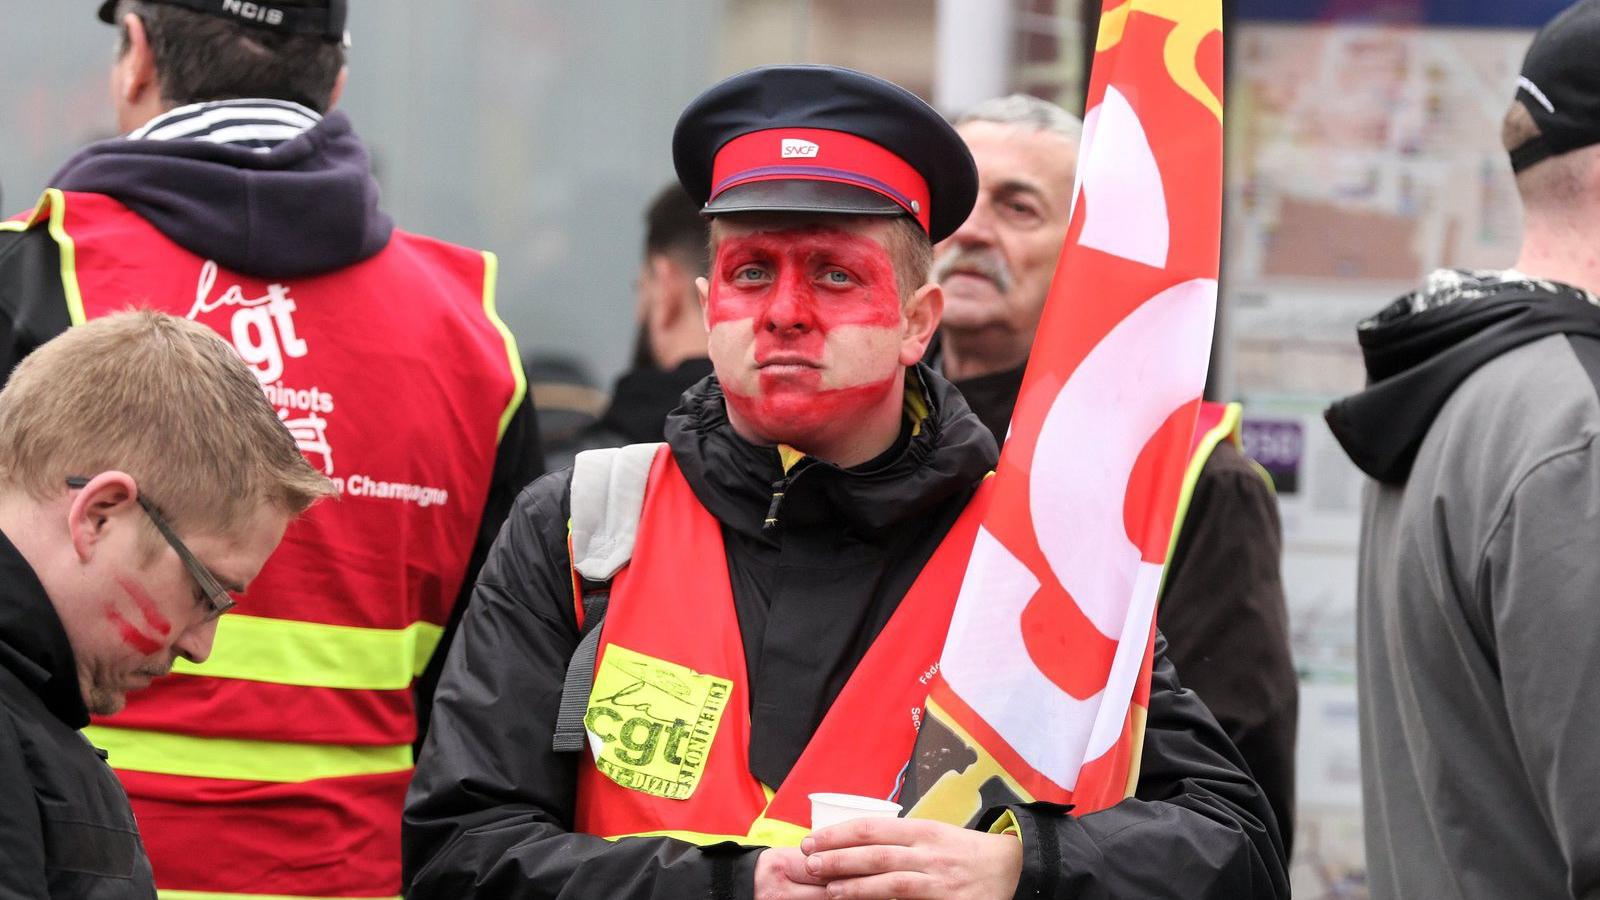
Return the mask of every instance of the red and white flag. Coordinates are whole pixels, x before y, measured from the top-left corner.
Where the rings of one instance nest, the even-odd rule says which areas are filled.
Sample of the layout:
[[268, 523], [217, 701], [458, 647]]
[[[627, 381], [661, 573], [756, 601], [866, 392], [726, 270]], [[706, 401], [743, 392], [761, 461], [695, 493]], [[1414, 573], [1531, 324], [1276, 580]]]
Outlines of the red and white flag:
[[913, 815], [967, 824], [983, 806], [1012, 799], [1072, 803], [1079, 814], [1111, 806], [1133, 791], [1148, 701], [1156, 603], [1208, 365], [1216, 303], [1222, 189], [1222, 44], [1220, 0], [1107, 0], [1102, 15], [1087, 106], [1071, 223], [954, 616], [930, 694], [905, 793]]

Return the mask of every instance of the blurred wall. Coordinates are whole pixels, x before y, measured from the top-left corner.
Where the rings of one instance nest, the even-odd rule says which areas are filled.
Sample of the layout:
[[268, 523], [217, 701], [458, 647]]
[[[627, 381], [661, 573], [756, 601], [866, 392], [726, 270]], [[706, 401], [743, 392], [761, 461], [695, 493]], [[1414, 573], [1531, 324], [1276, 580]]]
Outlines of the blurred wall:
[[[929, 97], [934, 81], [935, 0], [516, 0], [441, 3], [422, 0], [353, 0], [351, 14], [350, 84], [342, 104], [373, 151], [386, 207], [404, 227], [498, 252], [501, 264], [499, 307], [525, 354], [576, 357], [604, 385], [627, 363], [634, 329], [633, 282], [641, 251], [643, 205], [673, 175], [669, 140], [677, 115], [693, 96], [719, 77], [757, 65], [784, 62], [834, 63], [869, 70]], [[7, 0], [0, 54], [9, 64], [0, 85], [0, 205], [8, 215], [30, 206], [55, 170], [78, 146], [113, 134], [105, 79], [117, 33], [94, 18], [95, 0]]]
[[[499, 307], [525, 352], [577, 354], [602, 381], [624, 365], [634, 327], [632, 283], [642, 243], [642, 210], [652, 193], [672, 177], [670, 134], [680, 108], [717, 75], [721, 0], [474, 0], [466, 4], [415, 0], [355, 0], [351, 14], [350, 84], [342, 104], [374, 153], [387, 208], [404, 227], [498, 252], [501, 263]], [[94, 18], [95, 3], [84, 0], [8, 0], [0, 47], [8, 72], [0, 82], [0, 184], [7, 215], [30, 206], [55, 168], [82, 144], [113, 133], [105, 76], [115, 50], [116, 32]]]

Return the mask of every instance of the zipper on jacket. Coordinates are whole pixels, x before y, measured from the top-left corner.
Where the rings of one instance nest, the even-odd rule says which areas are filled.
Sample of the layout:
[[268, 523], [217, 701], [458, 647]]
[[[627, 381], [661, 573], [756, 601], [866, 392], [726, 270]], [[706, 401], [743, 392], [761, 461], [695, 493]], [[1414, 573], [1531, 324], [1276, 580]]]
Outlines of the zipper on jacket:
[[762, 531], [771, 530], [779, 525], [779, 511], [786, 494], [792, 487], [794, 483], [803, 473], [816, 465], [815, 461], [809, 457], [802, 460], [783, 477], [775, 481], [771, 485], [773, 491], [768, 509], [762, 525]]

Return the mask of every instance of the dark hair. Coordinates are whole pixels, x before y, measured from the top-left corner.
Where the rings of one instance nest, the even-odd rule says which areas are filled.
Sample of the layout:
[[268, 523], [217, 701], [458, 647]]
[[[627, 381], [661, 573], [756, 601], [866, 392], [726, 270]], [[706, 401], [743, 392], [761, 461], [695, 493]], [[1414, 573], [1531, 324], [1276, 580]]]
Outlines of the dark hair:
[[679, 260], [690, 269], [692, 276], [705, 276], [709, 270], [709, 222], [700, 212], [700, 207], [678, 183], [674, 182], [662, 189], [652, 201], [646, 213], [645, 254], [649, 256], [664, 254]]
[[[331, 104], [333, 89], [345, 61], [343, 45], [317, 36], [285, 34], [236, 23], [226, 18], [179, 7], [140, 0], [121, 0], [117, 8], [117, 21], [130, 12], [142, 20], [149, 41], [163, 101], [176, 105], [227, 99], [260, 98], [293, 101], [325, 114]], [[310, 0], [277, 0], [285, 6], [311, 6]], [[120, 55], [129, 51], [129, 36], [123, 27]]]

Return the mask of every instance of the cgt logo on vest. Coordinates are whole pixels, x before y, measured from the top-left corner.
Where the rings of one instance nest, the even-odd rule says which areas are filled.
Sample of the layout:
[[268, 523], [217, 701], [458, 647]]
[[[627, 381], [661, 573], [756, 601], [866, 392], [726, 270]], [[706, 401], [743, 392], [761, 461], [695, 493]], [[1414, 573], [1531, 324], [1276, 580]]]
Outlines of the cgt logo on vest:
[[220, 269], [215, 261], [208, 260], [201, 266], [194, 302], [186, 317], [194, 321], [228, 307], [234, 308], [226, 327], [207, 322], [230, 339], [235, 350], [252, 370], [302, 452], [312, 459], [321, 461], [324, 474], [334, 475], [333, 449], [327, 435], [328, 417], [334, 410], [333, 394], [314, 385], [304, 388], [282, 383], [287, 361], [306, 357], [309, 351], [308, 343], [298, 335], [294, 318], [297, 307], [289, 286], [275, 283], [267, 286], [265, 295], [247, 298], [237, 283], [213, 296]]
[[584, 721], [597, 769], [620, 786], [667, 799], [689, 799], [700, 782], [721, 718], [732, 691], [732, 682], [611, 644], [607, 648], [596, 675]]

